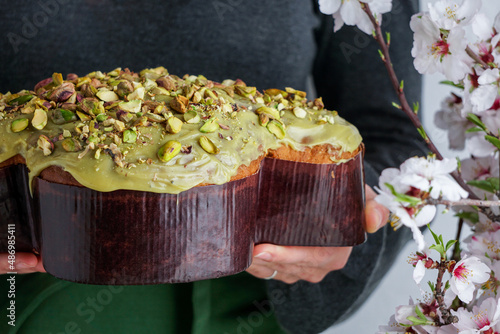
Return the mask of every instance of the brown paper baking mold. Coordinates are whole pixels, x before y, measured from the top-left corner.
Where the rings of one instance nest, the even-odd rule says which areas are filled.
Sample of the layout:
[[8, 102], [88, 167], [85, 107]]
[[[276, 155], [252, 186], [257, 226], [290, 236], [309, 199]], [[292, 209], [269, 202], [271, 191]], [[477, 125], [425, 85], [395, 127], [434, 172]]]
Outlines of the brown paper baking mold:
[[[311, 164], [266, 158], [257, 174], [221, 185], [196, 187], [177, 195], [121, 190], [105, 193], [82, 187], [58, 184], [35, 178], [33, 186], [34, 198], [29, 197], [27, 169], [23, 164], [0, 168], [0, 228], [6, 233], [8, 223], [16, 223], [17, 251], [36, 249], [41, 252], [47, 272], [65, 280], [90, 284], [150, 284], [188, 282], [231, 275], [243, 271], [250, 265], [253, 244], [266, 242], [282, 245], [311, 246], [353, 246], [364, 242], [364, 179], [361, 151], [351, 160], [336, 164]], [[4, 247], [4, 234], [0, 245]]]

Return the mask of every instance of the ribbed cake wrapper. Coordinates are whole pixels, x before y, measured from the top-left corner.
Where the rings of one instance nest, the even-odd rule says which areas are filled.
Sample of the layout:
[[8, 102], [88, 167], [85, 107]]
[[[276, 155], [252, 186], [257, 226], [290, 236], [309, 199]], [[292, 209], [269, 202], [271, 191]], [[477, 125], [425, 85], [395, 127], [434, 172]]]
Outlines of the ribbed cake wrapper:
[[253, 246], [260, 243], [301, 246], [353, 246], [364, 242], [364, 180], [362, 159], [363, 153], [361, 149], [354, 158], [340, 163], [318, 164], [295, 162], [265, 158], [259, 172], [248, 177], [220, 185], [194, 187], [179, 194], [166, 194], [127, 190], [102, 192], [79, 186], [60, 184], [35, 177], [33, 183], [33, 200], [29, 194], [27, 168], [23, 165], [13, 165], [0, 168], [1, 251], [5, 252], [7, 224], [16, 224], [16, 251], [40, 251], [45, 269], [55, 277], [79, 283], [129, 285], [189, 282], [231, 275], [245, 270], [251, 263]]
[[[29, 183], [27, 167], [23, 164], [15, 162], [11, 164], [7, 163], [0, 166], [0, 252], [8, 252], [10, 243], [10, 249], [16, 252], [39, 252], [40, 248], [38, 241], [38, 229], [35, 223], [37, 221], [32, 198], [29, 191]], [[14, 162], [14, 159], [9, 160]]]

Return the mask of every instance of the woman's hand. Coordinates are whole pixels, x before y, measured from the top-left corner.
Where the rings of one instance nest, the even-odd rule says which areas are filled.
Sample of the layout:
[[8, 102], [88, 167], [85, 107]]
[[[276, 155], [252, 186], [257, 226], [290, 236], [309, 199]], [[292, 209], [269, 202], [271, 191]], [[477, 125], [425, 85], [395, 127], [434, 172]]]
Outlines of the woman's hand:
[[[346, 264], [353, 247], [310, 247], [288, 246], [280, 246], [269, 244], [261, 244], [254, 248], [253, 261], [247, 272], [259, 278], [267, 279], [272, 278], [291, 284], [300, 280], [304, 280], [313, 283], [318, 283], [331, 271], [342, 269]], [[383, 206], [374, 201], [376, 194], [369, 186], [366, 186], [366, 208], [365, 212], [366, 222], [365, 230], [372, 234], [382, 227], [387, 223], [389, 215], [389, 211]]]
[[9, 272], [15, 272], [19, 274], [23, 274], [37, 272], [45, 272], [41, 258], [32, 253], [24, 253], [20, 252], [16, 254], [14, 268], [11, 268], [11, 264], [8, 262], [8, 258], [9, 254], [5, 253], [0, 253], [0, 274], [5, 274]]

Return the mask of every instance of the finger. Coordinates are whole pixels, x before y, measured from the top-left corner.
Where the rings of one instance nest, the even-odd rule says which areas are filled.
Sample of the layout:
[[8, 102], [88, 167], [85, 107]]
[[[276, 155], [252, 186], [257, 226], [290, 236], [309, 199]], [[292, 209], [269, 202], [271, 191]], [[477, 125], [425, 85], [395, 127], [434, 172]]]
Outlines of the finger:
[[252, 275], [256, 277], [261, 279], [268, 280], [272, 279], [281, 281], [288, 284], [293, 284], [300, 280], [298, 276], [281, 271], [278, 270], [276, 274], [275, 273], [276, 269], [272, 268], [267, 263], [261, 264], [257, 264], [253, 263], [246, 271]]
[[387, 223], [389, 216], [389, 210], [385, 207], [374, 200], [376, 196], [375, 192], [368, 186], [366, 186], [366, 196], [365, 221], [365, 228], [368, 233], [373, 233], [382, 227]]
[[311, 267], [320, 267], [329, 270], [329, 271], [343, 268], [350, 254], [352, 247], [314, 247], [292, 246], [281, 246], [270, 244], [261, 244], [254, 247], [254, 261], [270, 262], [275, 264], [292, 265]]
[[9, 262], [9, 255], [5, 253], [0, 254], [0, 274], [4, 274], [10, 272], [15, 272], [21, 274], [37, 272], [45, 272], [41, 261], [35, 254], [29, 253], [24, 253], [16, 253], [14, 267], [12, 267], [12, 262]]
[[250, 266], [246, 271], [254, 276], [258, 278], [265, 279], [269, 278], [270, 277], [274, 274], [275, 269], [272, 268], [268, 265], [264, 264], [260, 264], [253, 262]]
[[368, 185], [365, 184], [365, 197], [367, 201], [372, 200], [377, 196], [376, 192]]
[[[307, 281], [311, 283], [317, 283], [323, 280], [328, 271], [322, 269], [316, 268], [301, 267], [292, 265], [287, 265], [267, 263], [261, 264], [253, 263], [246, 271], [256, 277], [263, 279], [270, 279], [279, 280], [289, 284], [291, 284], [301, 280]], [[273, 274], [276, 270], [276, 275]]]

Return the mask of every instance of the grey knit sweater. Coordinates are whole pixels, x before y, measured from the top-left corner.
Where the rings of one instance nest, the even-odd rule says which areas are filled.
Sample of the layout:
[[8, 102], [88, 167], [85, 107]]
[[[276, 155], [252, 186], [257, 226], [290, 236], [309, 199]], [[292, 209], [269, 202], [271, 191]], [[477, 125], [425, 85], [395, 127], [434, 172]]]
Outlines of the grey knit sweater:
[[[49, 77], [53, 72], [85, 74], [98, 69], [107, 71], [119, 66], [137, 70], [148, 67], [165, 66], [173, 74], [202, 74], [211, 79], [240, 78], [258, 89], [292, 87], [305, 90], [307, 78], [312, 77], [318, 95], [323, 97], [327, 107], [334, 109], [360, 129], [366, 146], [366, 175], [368, 184], [376, 185], [378, 173], [385, 167], [398, 165], [403, 160], [424, 150], [417, 132], [400, 112], [391, 107], [391, 102], [396, 100], [373, 39], [350, 27], [345, 27], [338, 33], [332, 34], [333, 19], [318, 13], [315, 1], [291, 0], [284, 1], [198, 0], [173, 1], [91, 0], [49, 0], [37, 1], [4, 1], [0, 17], [0, 92], [13, 91], [33, 87], [39, 79]], [[317, 333], [346, 317], [364, 301], [390, 266], [398, 251], [409, 237], [403, 230], [397, 233], [385, 228], [370, 237], [364, 245], [355, 247], [346, 268], [331, 273], [319, 284], [302, 282], [291, 285], [272, 280], [268, 286], [270, 292], [279, 288], [281, 299], [273, 301], [276, 314], [282, 326], [292, 333]], [[384, 28], [391, 31], [394, 66], [405, 83], [409, 101], [419, 101], [421, 80], [413, 69], [410, 54], [412, 39], [408, 24], [411, 15], [417, 8], [417, 0], [395, 0], [393, 12], [385, 16]]]

